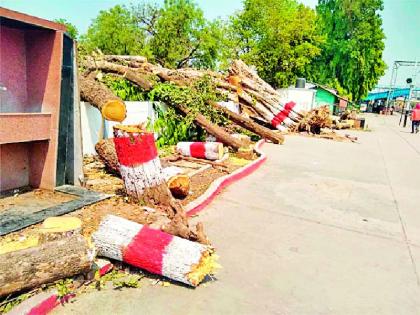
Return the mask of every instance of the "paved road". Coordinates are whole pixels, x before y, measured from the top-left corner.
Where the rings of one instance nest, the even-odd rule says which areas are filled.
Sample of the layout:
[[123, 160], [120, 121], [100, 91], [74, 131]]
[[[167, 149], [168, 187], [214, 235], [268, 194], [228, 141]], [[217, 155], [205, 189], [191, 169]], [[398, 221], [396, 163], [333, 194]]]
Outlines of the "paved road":
[[75, 302], [57, 310], [57, 314], [308, 314], [420, 314], [420, 135], [412, 135], [397, 126], [397, 117], [380, 117], [368, 116], [370, 132], [357, 132], [359, 144], [343, 143], [293, 136], [288, 137], [285, 146], [266, 145], [264, 149], [268, 154], [268, 161], [255, 173], [230, 187], [199, 216], [205, 223], [208, 234], [218, 250], [223, 268], [218, 274], [218, 279], [194, 290], [175, 285], [165, 288], [148, 285], [140, 289], [92, 293], [81, 297]]

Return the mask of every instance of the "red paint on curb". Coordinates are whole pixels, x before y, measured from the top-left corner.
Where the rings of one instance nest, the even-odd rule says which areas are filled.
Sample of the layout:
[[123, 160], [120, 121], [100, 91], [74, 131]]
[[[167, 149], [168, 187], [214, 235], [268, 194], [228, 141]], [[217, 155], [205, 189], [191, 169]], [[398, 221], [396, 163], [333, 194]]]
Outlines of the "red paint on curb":
[[26, 315], [45, 315], [47, 314], [60, 304], [63, 303], [67, 303], [70, 299], [75, 297], [75, 294], [69, 294], [60, 299], [59, 298], [56, 294], [53, 294], [47, 299], [42, 302], [30, 310]]
[[118, 157], [119, 163], [125, 166], [135, 166], [152, 160], [158, 156], [158, 152], [156, 147], [153, 133], [143, 133], [139, 135], [131, 137], [114, 137], [114, 141], [115, 147]]
[[206, 158], [205, 151], [205, 143], [201, 142], [195, 142], [190, 145], [190, 154], [192, 157], [201, 158]]
[[[201, 203], [187, 212], [188, 217], [196, 214], [205, 208], [209, 204], [213, 201], [216, 196], [226, 187], [234, 182], [239, 180], [247, 176], [252, 173], [262, 165], [266, 161], [266, 157], [263, 153], [260, 158], [248, 165], [243, 168], [240, 172], [225, 176], [225, 177], [215, 190]], [[257, 146], [257, 151], [265, 143], [262, 140]]]
[[129, 264], [146, 270], [152, 273], [162, 275], [162, 270], [163, 256], [166, 248], [173, 238], [173, 236], [156, 229], [152, 229], [145, 225], [140, 231], [123, 250], [123, 261]]

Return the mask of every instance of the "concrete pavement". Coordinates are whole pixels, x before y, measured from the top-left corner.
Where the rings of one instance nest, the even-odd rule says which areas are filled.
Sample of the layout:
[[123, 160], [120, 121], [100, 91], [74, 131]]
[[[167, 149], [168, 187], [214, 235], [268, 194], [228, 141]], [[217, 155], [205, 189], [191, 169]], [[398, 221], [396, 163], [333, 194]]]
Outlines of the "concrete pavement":
[[218, 251], [222, 267], [215, 280], [193, 290], [174, 284], [167, 288], [151, 285], [145, 280], [143, 288], [118, 291], [109, 290], [82, 295], [74, 302], [55, 310], [55, 314], [302, 314], [420, 314], [420, 135], [412, 135], [398, 126], [398, 117], [379, 117], [371, 115], [367, 119], [372, 132], [352, 132], [359, 137], [359, 143], [344, 143], [289, 135], [284, 146], [267, 145], [262, 148], [268, 153], [268, 160], [257, 172], [226, 189], [198, 218], [205, 223], [207, 233]]

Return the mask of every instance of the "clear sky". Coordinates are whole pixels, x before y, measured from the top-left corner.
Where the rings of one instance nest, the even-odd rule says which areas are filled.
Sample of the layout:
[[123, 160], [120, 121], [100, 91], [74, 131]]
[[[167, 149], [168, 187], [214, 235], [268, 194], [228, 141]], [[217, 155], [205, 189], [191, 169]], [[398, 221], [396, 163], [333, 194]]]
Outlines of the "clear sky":
[[[388, 66], [388, 70], [385, 75], [380, 81], [379, 85], [388, 85], [390, 80], [392, 65], [394, 60], [416, 60], [420, 62], [420, 0], [384, 0], [385, 8], [382, 14], [384, 23], [383, 25], [385, 33], [387, 37], [384, 58]], [[107, 9], [117, 4], [127, 4], [139, 2], [135, 0], [0, 0], [0, 6], [44, 18], [49, 19], [63, 18], [76, 25], [80, 33], [84, 33], [87, 29], [92, 19], [96, 17], [100, 10]], [[225, 17], [242, 8], [242, 0], [195, 0], [203, 10], [208, 18]], [[398, 84], [404, 85], [407, 77], [412, 77], [414, 72], [414, 68], [402, 68], [398, 73]], [[318, 0], [299, 0], [303, 3], [314, 8]], [[415, 85], [420, 86], [420, 65], [417, 69], [418, 73]], [[158, 3], [163, 2], [158, 0]]]

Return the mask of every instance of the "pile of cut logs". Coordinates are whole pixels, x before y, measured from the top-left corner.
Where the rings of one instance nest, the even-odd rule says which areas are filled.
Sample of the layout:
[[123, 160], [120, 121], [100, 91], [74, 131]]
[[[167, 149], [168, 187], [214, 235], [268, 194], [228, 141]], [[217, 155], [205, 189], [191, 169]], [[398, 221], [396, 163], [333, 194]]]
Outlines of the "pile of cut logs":
[[[171, 82], [180, 86], [188, 86], [204, 76], [209, 76], [219, 91], [223, 94], [226, 100], [232, 101], [240, 105], [241, 115], [234, 112], [210, 100], [207, 105], [217, 108], [219, 112], [235, 124], [256, 134], [263, 138], [278, 144], [283, 143], [284, 139], [283, 135], [275, 130], [285, 131], [296, 124], [302, 119], [303, 115], [295, 110], [295, 106], [293, 102], [282, 104], [279, 93], [263, 80], [243, 62], [239, 60], [233, 61], [226, 75], [207, 70], [201, 70], [189, 68], [173, 70], [149, 63], [145, 58], [134, 56], [119, 56], [97, 55], [85, 59], [83, 65], [87, 70], [82, 76], [80, 85], [82, 98], [101, 109], [110, 100], [115, 100], [115, 95], [109, 92], [98, 93], [98, 89], [107, 90], [103, 84], [95, 80], [95, 73], [100, 72], [123, 77], [145, 91], [150, 91], [156, 82]], [[236, 150], [241, 147], [241, 143], [220, 127], [211, 123], [204, 115], [198, 114], [193, 121], [226, 145]], [[186, 115], [190, 109], [181, 105], [167, 104], [172, 106], [176, 106], [176, 110]]]

